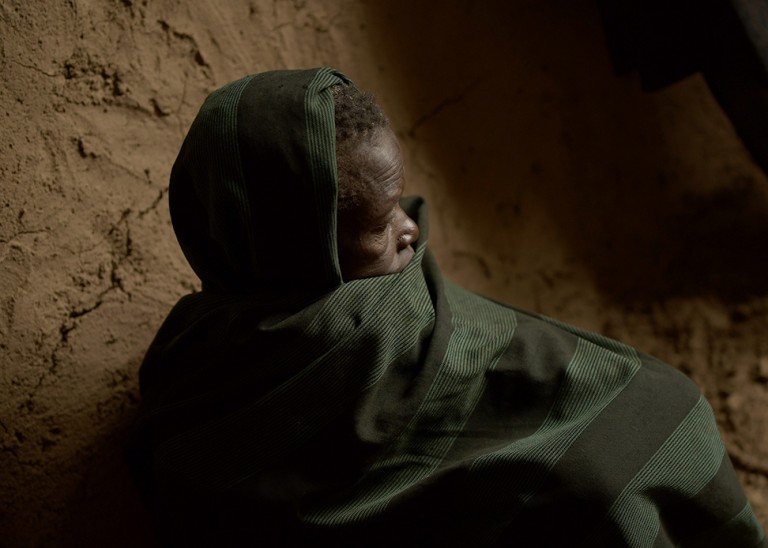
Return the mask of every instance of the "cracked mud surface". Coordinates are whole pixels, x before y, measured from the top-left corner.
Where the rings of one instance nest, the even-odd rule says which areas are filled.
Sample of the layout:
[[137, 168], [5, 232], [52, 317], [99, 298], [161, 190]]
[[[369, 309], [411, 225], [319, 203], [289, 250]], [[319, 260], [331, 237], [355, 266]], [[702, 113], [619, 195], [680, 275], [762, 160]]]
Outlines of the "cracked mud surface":
[[728, 450], [761, 521], [768, 523], [768, 278], [764, 275], [768, 237], [768, 180], [752, 163], [702, 82], [695, 77], [655, 95], [643, 95], [632, 77], [616, 78], [611, 71], [595, 6], [588, 0], [485, 2], [446, 1], [439, 12], [400, 0], [386, 3], [351, 1], [232, 2], [161, 0], [70, 0], [58, 3], [12, 0], [0, 4], [0, 118], [0, 532], [0, 544], [11, 546], [151, 546], [151, 531], [121, 462], [121, 446], [138, 400], [137, 370], [147, 345], [175, 300], [198, 286], [175, 242], [167, 212], [167, 177], [183, 136], [205, 95], [227, 81], [262, 69], [333, 65], [378, 95], [402, 141], [407, 158], [408, 192], [423, 194], [430, 204], [432, 245], [447, 276], [469, 288], [618, 338], [657, 356], [686, 372], [700, 385], [715, 409]]

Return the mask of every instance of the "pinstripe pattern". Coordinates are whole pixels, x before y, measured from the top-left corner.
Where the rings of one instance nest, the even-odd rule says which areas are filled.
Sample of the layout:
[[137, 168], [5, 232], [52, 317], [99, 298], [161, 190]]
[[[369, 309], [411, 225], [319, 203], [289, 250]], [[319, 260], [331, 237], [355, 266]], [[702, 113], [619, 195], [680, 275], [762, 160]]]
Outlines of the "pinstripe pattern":
[[[685, 497], [692, 497], [705, 486], [718, 470], [724, 450], [717, 431], [711, 409], [702, 396], [688, 415], [641, 470], [627, 485], [609, 510], [609, 519], [623, 531], [626, 545], [634, 547], [652, 546], [659, 529], [658, 511], [649, 490], [660, 485]], [[594, 541], [599, 545], [599, 538]]]
[[[169, 542], [180, 545], [383, 546], [438, 546], [511, 545], [654, 546], [696, 536], [696, 516], [705, 516], [713, 546], [749, 546], [762, 538], [762, 530], [741, 493], [718, 436], [712, 412], [695, 387], [680, 374], [625, 345], [551, 319], [501, 305], [444, 282], [427, 248], [426, 206], [417, 198], [402, 203], [421, 229], [413, 260], [400, 274], [341, 283], [336, 245], [336, 179], [333, 104], [328, 87], [346, 79], [331, 69], [271, 73], [241, 80], [211, 95], [195, 124], [211, 126], [191, 131], [176, 172], [174, 227], [195, 270], [220, 290], [187, 296], [172, 310], [141, 366], [142, 410], [133, 443], [134, 464], [161, 523], [170, 523]], [[290, 246], [275, 241], [271, 230], [282, 211], [292, 218], [281, 227]], [[555, 531], [559, 513], [569, 513], [569, 531]], [[307, 193], [291, 208], [285, 197], [300, 190]], [[281, 127], [298, 116], [304, 116], [304, 128]], [[283, 273], [290, 282], [282, 286], [276, 276]], [[276, 257], [252, 256], [256, 249]], [[672, 514], [663, 504], [675, 500]]]
[[[250, 205], [247, 186], [244, 182], [237, 127], [237, 110], [242, 92], [253, 78], [252, 75], [235, 81], [212, 93], [206, 104], [210, 106], [211, 116], [199, 118], [209, 127], [202, 131], [190, 132], [196, 139], [204, 139], [206, 135], [215, 135], [214, 139], [210, 138], [194, 147], [198, 150], [203, 150], [213, 158], [226, 158], [219, 171], [214, 173], [213, 185], [226, 189], [224, 203], [220, 205], [223, 211], [233, 211], [240, 218], [241, 226], [248, 227], [252, 225]], [[244, 243], [248, 249], [253, 249], [254, 234], [250, 231], [246, 231], [243, 235], [246, 239]]]
[[[217, 421], [213, 421], [168, 440], [157, 451], [158, 464], [173, 468], [173, 474], [183, 474], [197, 477], [199, 485], [211, 487], [236, 484], [249, 476], [254, 470], [314, 434], [340, 412], [340, 408], [347, 402], [349, 393], [370, 388], [378, 382], [387, 366], [417, 342], [419, 334], [434, 318], [434, 311], [421, 275], [416, 265], [425, 251], [423, 247], [417, 252], [413, 265], [397, 277], [362, 280], [347, 284], [332, 294], [322, 309], [307, 326], [302, 343], [288, 349], [283, 361], [305, 361], [307, 356], [318, 356], [295, 376], [276, 387], [263, 397]], [[297, 399], [317, 410], [298, 423], [292, 410]], [[391, 322], [392, 318], [406, 318], [410, 321], [392, 322], [392, 329], [384, 339], [377, 334], [383, 322]], [[394, 291], [403, 289], [419, 298], [387, 300]], [[271, 431], [289, 433], [270, 444], [263, 444], [261, 440]], [[332, 348], [327, 346], [328, 332], [345, 333]], [[347, 315], [338, 315], [340, 309], [361, 311]], [[213, 445], [223, 449], [212, 454], [205, 448]], [[245, 430], [252, 434], [245, 439], [239, 434]], [[321, 393], [317, 391], [317, 385], [326, 389]], [[264, 416], [272, 417], [268, 423], [264, 422]], [[355, 318], [362, 322], [355, 326]]]
[[[521, 439], [502, 449], [476, 459], [472, 464], [472, 471], [498, 470], [517, 462], [535, 462], [540, 464], [535, 475], [510, 477], [504, 484], [503, 494], [506, 499], [514, 497], [518, 503], [524, 503], [534, 495], [546, 477], [547, 472], [552, 469], [559, 459], [590, 423], [620, 392], [639, 369], [640, 363], [638, 357], [625, 357], [580, 338], [575, 352], [566, 370], [566, 378], [561, 386], [554, 404], [540, 428], [531, 436]], [[493, 473], [486, 473], [483, 480], [487, 484], [499, 481]]]
[[320, 69], [310, 84], [305, 97], [305, 112], [307, 128], [308, 149], [319, 227], [319, 233], [326, 236], [321, 245], [330, 252], [323, 256], [329, 263], [321, 266], [325, 271], [338, 272], [339, 268], [336, 246], [336, 201], [337, 195], [334, 112], [333, 99], [327, 88], [342, 81], [331, 69]]
[[[732, 519], [722, 527], [719, 540], [723, 544], [735, 544], [734, 537], [741, 537], [739, 540], [743, 539], [743, 544], [756, 547], [761, 540], [765, 544], [766, 538], [763, 532], [761, 538], [761, 526], [750, 504], [746, 503], [742, 510]], [[709, 546], [717, 546], [717, 539], [709, 537]], [[729, 531], [734, 536], [728, 535]]]
[[503, 308], [488, 301], [481, 300], [450, 285], [448, 295], [454, 315], [454, 332], [449, 342], [447, 355], [422, 404], [412, 418], [406, 430], [385, 456], [373, 464], [368, 474], [359, 481], [351, 495], [335, 505], [317, 509], [307, 514], [306, 519], [311, 523], [326, 525], [358, 522], [383, 512], [392, 498], [432, 474], [441, 464], [452, 444], [463, 429], [485, 387], [484, 370], [493, 368], [514, 334], [515, 316]]
[[[223, 129], [220, 142], [209, 143], [209, 146], [220, 146], [224, 150], [231, 151], [232, 163], [232, 174], [223, 182], [231, 194], [231, 207], [238, 211], [242, 219], [243, 226], [252, 226], [251, 218], [250, 201], [247, 196], [248, 188], [244, 181], [241, 165], [240, 150], [237, 139], [236, 115], [241, 93], [253, 77], [246, 77], [231, 84], [231, 88], [222, 96], [220, 117], [219, 121]], [[253, 248], [254, 234], [250, 231], [246, 232], [249, 249]]]

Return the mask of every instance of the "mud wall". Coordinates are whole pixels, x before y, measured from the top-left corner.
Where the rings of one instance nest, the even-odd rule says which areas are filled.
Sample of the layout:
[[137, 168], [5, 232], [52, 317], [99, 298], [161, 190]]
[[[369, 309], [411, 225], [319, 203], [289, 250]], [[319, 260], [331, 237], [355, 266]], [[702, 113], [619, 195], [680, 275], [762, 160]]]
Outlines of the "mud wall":
[[728, 449], [761, 520], [768, 522], [768, 281], [764, 248], [768, 240], [768, 182], [750, 159], [700, 79], [694, 77], [658, 94], [642, 94], [634, 77], [613, 76], [593, 0], [441, 1], [439, 12], [428, 2], [300, 1], [69, 0], [60, 2], [5, 0], [0, 8], [0, 347], [0, 544], [11, 546], [150, 545], [153, 536], [121, 460], [121, 444], [138, 400], [137, 370], [145, 348], [176, 298], [198, 287], [175, 242], [167, 212], [167, 176], [181, 140], [205, 95], [228, 81], [261, 70], [326, 65], [338, 67], [380, 98], [407, 152], [408, 192], [423, 194], [431, 204], [432, 245], [447, 275], [471, 289], [614, 336], [659, 356], [688, 373], [703, 388], [715, 408]]

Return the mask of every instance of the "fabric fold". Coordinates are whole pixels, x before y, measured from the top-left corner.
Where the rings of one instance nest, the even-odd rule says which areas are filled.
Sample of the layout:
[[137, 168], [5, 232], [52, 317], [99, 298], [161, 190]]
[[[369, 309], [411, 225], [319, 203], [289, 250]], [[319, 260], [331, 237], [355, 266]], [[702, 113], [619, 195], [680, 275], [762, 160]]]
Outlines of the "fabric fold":
[[[615, 538], [665, 542], [687, 528], [667, 526], [682, 515], [705, 515], [714, 532], [759, 542], [763, 534], [743, 496], [729, 496], [716, 508], [707, 505], [709, 489], [741, 493], [710, 414], [697, 388], [681, 373], [616, 341], [472, 294], [444, 279], [428, 247], [427, 206], [421, 198], [402, 199], [401, 206], [420, 228], [413, 259], [400, 273], [342, 282], [336, 246], [336, 186], [333, 103], [328, 86], [352, 84], [331, 68], [268, 73], [242, 79], [210, 95], [188, 135], [172, 174], [171, 214], [183, 250], [203, 282], [203, 291], [183, 297], [168, 316], [149, 349], [140, 370], [142, 404], [128, 455], [163, 540], [168, 545], [263, 546], [337, 545], [342, 546], [615, 546]], [[573, 528], [540, 527], [568, 511]], [[589, 538], [608, 539], [605, 544], [588, 544]], [[634, 508], [642, 508], [642, 520], [632, 517]]]

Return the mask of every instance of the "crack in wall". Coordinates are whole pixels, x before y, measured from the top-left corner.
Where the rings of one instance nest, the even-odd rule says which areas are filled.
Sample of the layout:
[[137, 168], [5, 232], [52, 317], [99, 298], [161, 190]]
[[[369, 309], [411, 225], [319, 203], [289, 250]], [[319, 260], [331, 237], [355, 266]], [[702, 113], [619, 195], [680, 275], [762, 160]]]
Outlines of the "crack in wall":
[[190, 34], [178, 31], [169, 23], [163, 19], [157, 19], [157, 22], [166, 35], [166, 42], [170, 47], [172, 39], [186, 42], [191, 45], [191, 52], [193, 60], [202, 67], [210, 71], [212, 67], [203, 56], [196, 39]]
[[17, 239], [22, 236], [29, 235], [45, 234], [49, 232], [50, 228], [47, 227], [43, 229], [34, 229], [24, 230], [17, 232], [13, 234], [7, 239], [0, 238], [0, 244], [11, 244]]
[[33, 70], [48, 77], [54, 78], [60, 75], [56, 73], [50, 73], [36, 66], [23, 63], [19, 61], [15, 60], [10, 60], [14, 63], [25, 68]]
[[169, 188], [167, 185], [159, 190], [158, 194], [151, 204], [146, 208], [138, 212], [137, 217], [140, 219], [150, 212], [156, 210], [160, 203], [168, 192]]
[[411, 126], [407, 133], [410, 137], [414, 137], [416, 130], [450, 106], [463, 102], [468, 94], [484, 79], [478, 77], [468, 84], [462, 91], [455, 95], [446, 98], [442, 100], [428, 112], [418, 117]]
[[126, 288], [123, 279], [119, 273], [119, 269], [133, 256], [134, 250], [129, 221], [132, 211], [128, 208], [121, 212], [120, 217], [105, 234], [106, 239], [110, 240], [119, 230], [120, 225], [125, 225], [125, 234], [122, 239], [121, 247], [113, 248], [114, 253], [108, 278], [110, 285], [97, 293], [94, 301], [88, 305], [70, 309], [58, 328], [58, 339], [48, 357], [48, 367], [43, 370], [33, 388], [22, 405], [31, 413], [34, 408], [34, 397], [47, 378], [58, 374], [62, 361], [60, 353], [70, 345], [70, 334], [81, 325], [84, 318], [101, 308], [106, 301], [107, 296], [115, 292], [119, 292], [125, 295], [130, 302], [132, 295]]

